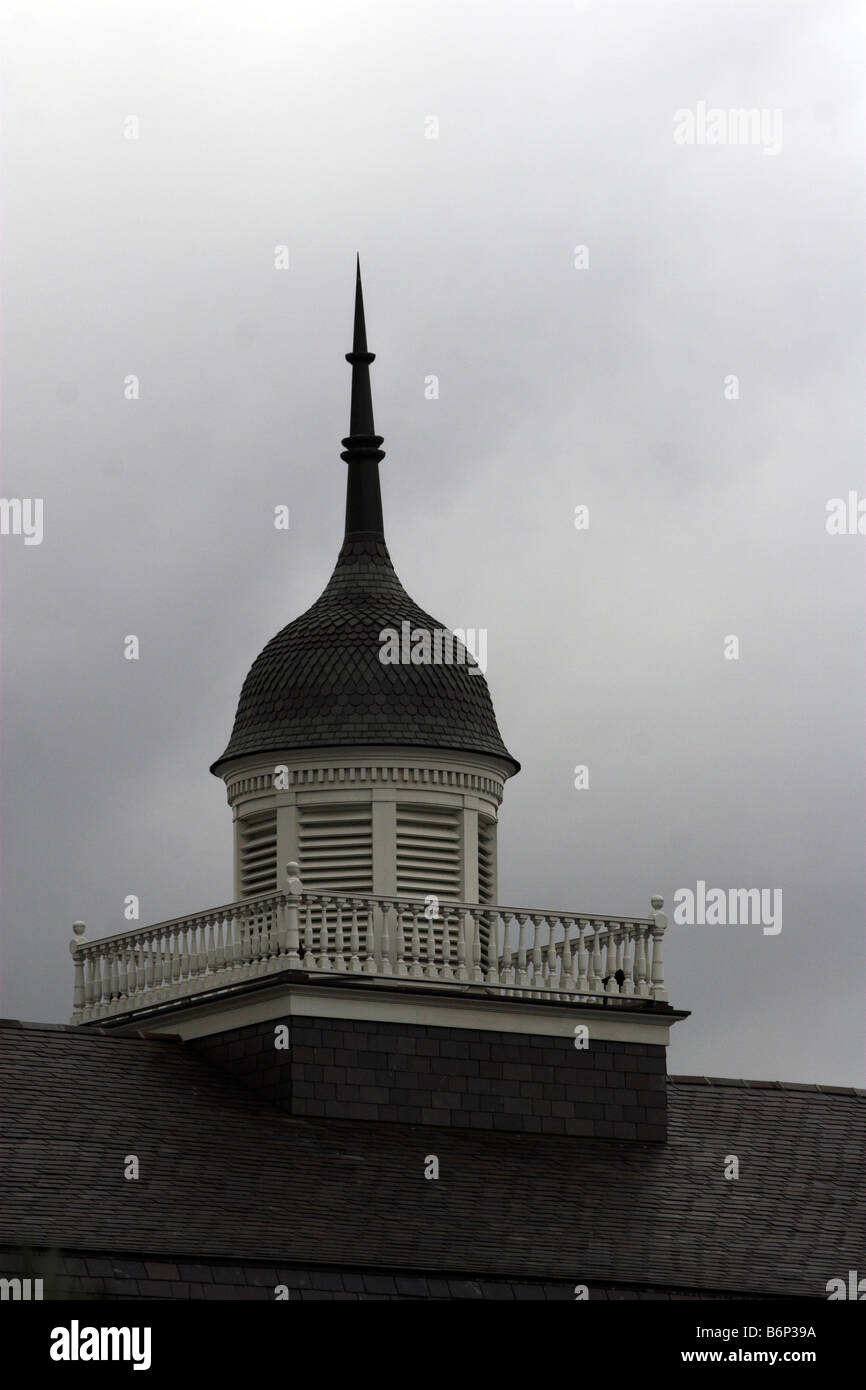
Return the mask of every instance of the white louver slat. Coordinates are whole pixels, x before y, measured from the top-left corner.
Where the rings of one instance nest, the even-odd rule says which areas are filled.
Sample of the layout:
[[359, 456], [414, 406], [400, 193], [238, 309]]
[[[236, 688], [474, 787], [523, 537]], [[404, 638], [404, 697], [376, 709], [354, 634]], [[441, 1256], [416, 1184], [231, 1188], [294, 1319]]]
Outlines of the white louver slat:
[[299, 844], [301, 877], [305, 886], [313, 890], [319, 888], [337, 888], [347, 893], [372, 893], [373, 882], [371, 809], [369, 805], [352, 806], [300, 806], [299, 811]]
[[249, 897], [275, 890], [277, 885], [277, 858], [276, 813], [272, 811], [251, 817], [243, 822], [240, 831], [240, 885], [242, 897]]
[[460, 812], [455, 808], [438, 808], [430, 806], [403, 806], [398, 804], [396, 832], [397, 863], [396, 867], [397, 893], [415, 897], [433, 894], [445, 899], [460, 900], [462, 893]]
[[496, 878], [497, 874], [496, 855], [496, 822], [490, 818], [479, 816], [478, 833], [479, 864], [478, 868], [479, 882], [479, 902], [489, 904], [496, 902]]

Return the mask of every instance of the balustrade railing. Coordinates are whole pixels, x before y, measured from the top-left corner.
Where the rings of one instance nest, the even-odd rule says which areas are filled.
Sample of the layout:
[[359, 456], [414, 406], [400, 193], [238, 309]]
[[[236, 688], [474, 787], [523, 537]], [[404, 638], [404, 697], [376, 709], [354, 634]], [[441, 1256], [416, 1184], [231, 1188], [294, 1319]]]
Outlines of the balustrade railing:
[[652, 912], [643, 919], [450, 902], [442, 900], [304, 890], [295, 865], [290, 865], [286, 892], [264, 895], [90, 942], [83, 941], [84, 923], [74, 923], [75, 938], [70, 945], [75, 968], [73, 1024], [140, 1011], [162, 1003], [228, 987], [244, 980], [294, 970], [318, 977], [336, 976], [433, 984], [479, 986], [501, 997], [605, 1003], [622, 1007], [630, 1000], [665, 1000], [662, 939], [666, 924], [661, 897], [652, 898]]

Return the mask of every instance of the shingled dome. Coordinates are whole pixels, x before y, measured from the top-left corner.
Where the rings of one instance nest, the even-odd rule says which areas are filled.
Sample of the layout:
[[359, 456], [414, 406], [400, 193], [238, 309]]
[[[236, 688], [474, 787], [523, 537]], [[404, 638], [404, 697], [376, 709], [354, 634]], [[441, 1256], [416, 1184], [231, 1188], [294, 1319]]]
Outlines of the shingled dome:
[[351, 422], [342, 457], [348, 466], [345, 538], [333, 575], [317, 603], [272, 638], [254, 663], [243, 685], [230, 743], [211, 769], [216, 775], [228, 760], [243, 756], [318, 747], [392, 745], [493, 755], [508, 763], [509, 775], [520, 768], [502, 742], [484, 675], [468, 653], [455, 642], [451, 661], [412, 663], [382, 661], [384, 629], [401, 634], [405, 651], [420, 629], [433, 635], [447, 630], [411, 600], [397, 578], [385, 543], [378, 472], [382, 439], [374, 431], [368, 372], [374, 355], [367, 351], [360, 274], [357, 270], [354, 350], [346, 356], [353, 368]]

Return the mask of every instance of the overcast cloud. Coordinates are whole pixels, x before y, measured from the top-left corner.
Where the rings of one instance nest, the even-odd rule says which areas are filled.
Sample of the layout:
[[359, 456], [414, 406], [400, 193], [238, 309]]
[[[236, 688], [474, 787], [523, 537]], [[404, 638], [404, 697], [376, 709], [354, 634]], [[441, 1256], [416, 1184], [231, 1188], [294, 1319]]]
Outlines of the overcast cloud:
[[[2, 496], [44, 498], [44, 541], [2, 536], [2, 1014], [66, 1022], [71, 1009], [70, 923], [83, 917], [91, 937], [123, 929], [123, 897], [139, 893], [144, 924], [231, 898], [231, 822], [223, 785], [207, 771], [226, 744], [244, 674], [267, 639], [318, 597], [340, 548], [355, 251], [362, 257], [387, 532], [394, 565], [410, 596], [447, 626], [488, 629], [487, 676], [504, 740], [524, 768], [507, 786], [500, 822], [501, 902], [634, 915], [694, 884], [783, 889], [784, 928], [670, 926], [665, 943], [670, 1002], [693, 1013], [673, 1030], [672, 1071], [863, 1085], [864, 537], [826, 534], [827, 499], [866, 492], [863, 465], [863, 5], [856, 0], [527, 3], [6, 3], [2, 7]], [[675, 144], [674, 112], [699, 106], [781, 111], [782, 147]], [[124, 660], [124, 635], [139, 635], [141, 660]], [[290, 531], [273, 529], [278, 503], [291, 507]], [[574, 790], [575, 765], [589, 766], [590, 789]], [[574, 530], [577, 505], [590, 507], [590, 530]], [[140, 400], [123, 398], [127, 375], [140, 377]], [[729, 634], [740, 638], [739, 661], [723, 656]], [[279, 244], [289, 246], [289, 270], [273, 268]], [[425, 399], [425, 377], [436, 374], [440, 399]], [[575, 269], [575, 246], [589, 247], [589, 267]], [[123, 138], [127, 117], [139, 118], [139, 139]]]

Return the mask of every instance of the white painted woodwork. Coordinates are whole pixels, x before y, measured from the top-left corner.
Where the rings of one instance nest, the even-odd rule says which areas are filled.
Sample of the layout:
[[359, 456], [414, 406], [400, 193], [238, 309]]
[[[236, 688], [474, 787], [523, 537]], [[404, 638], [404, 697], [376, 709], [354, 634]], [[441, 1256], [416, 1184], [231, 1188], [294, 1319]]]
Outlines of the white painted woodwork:
[[204, 1037], [262, 1022], [297, 1017], [344, 1019], [555, 1037], [574, 1037], [575, 1025], [584, 1021], [595, 1040], [668, 1045], [670, 1029], [679, 1018], [666, 1013], [641, 1013], [611, 1008], [602, 1011], [577, 1003], [565, 1010], [556, 1005], [509, 995], [479, 997], [442, 992], [406, 993], [401, 982], [383, 977], [364, 981], [357, 990], [348, 990], [327, 976], [318, 977], [315, 983], [299, 986], [276, 978], [253, 995], [245, 994], [218, 1000], [194, 997], [163, 1019], [131, 1020], [118, 1024], [120, 1033], [162, 1032], [188, 1038]]
[[235, 893], [238, 900], [277, 888], [276, 865], [297, 860], [306, 885], [350, 893], [369, 892], [425, 898], [429, 894], [477, 904], [496, 901], [496, 818], [509, 768], [499, 759], [480, 755], [382, 747], [311, 750], [236, 759], [224, 771], [228, 800], [233, 810], [235, 841]]
[[[75, 970], [73, 1023], [123, 1016], [141, 1009], [300, 967], [312, 977], [334, 974], [441, 985], [484, 984], [494, 997], [550, 998], [576, 1004], [602, 998], [611, 1006], [626, 1007], [641, 999], [666, 1000], [661, 942], [667, 923], [660, 897], [652, 900], [653, 911], [647, 919], [584, 917], [578, 914], [441, 900], [436, 921], [419, 898], [309, 890], [299, 877], [297, 863], [289, 863], [287, 889], [89, 943], [78, 938], [71, 946]], [[574, 980], [574, 956], [578, 959], [578, 980]], [[614, 976], [617, 970], [624, 972], [621, 985]]]

